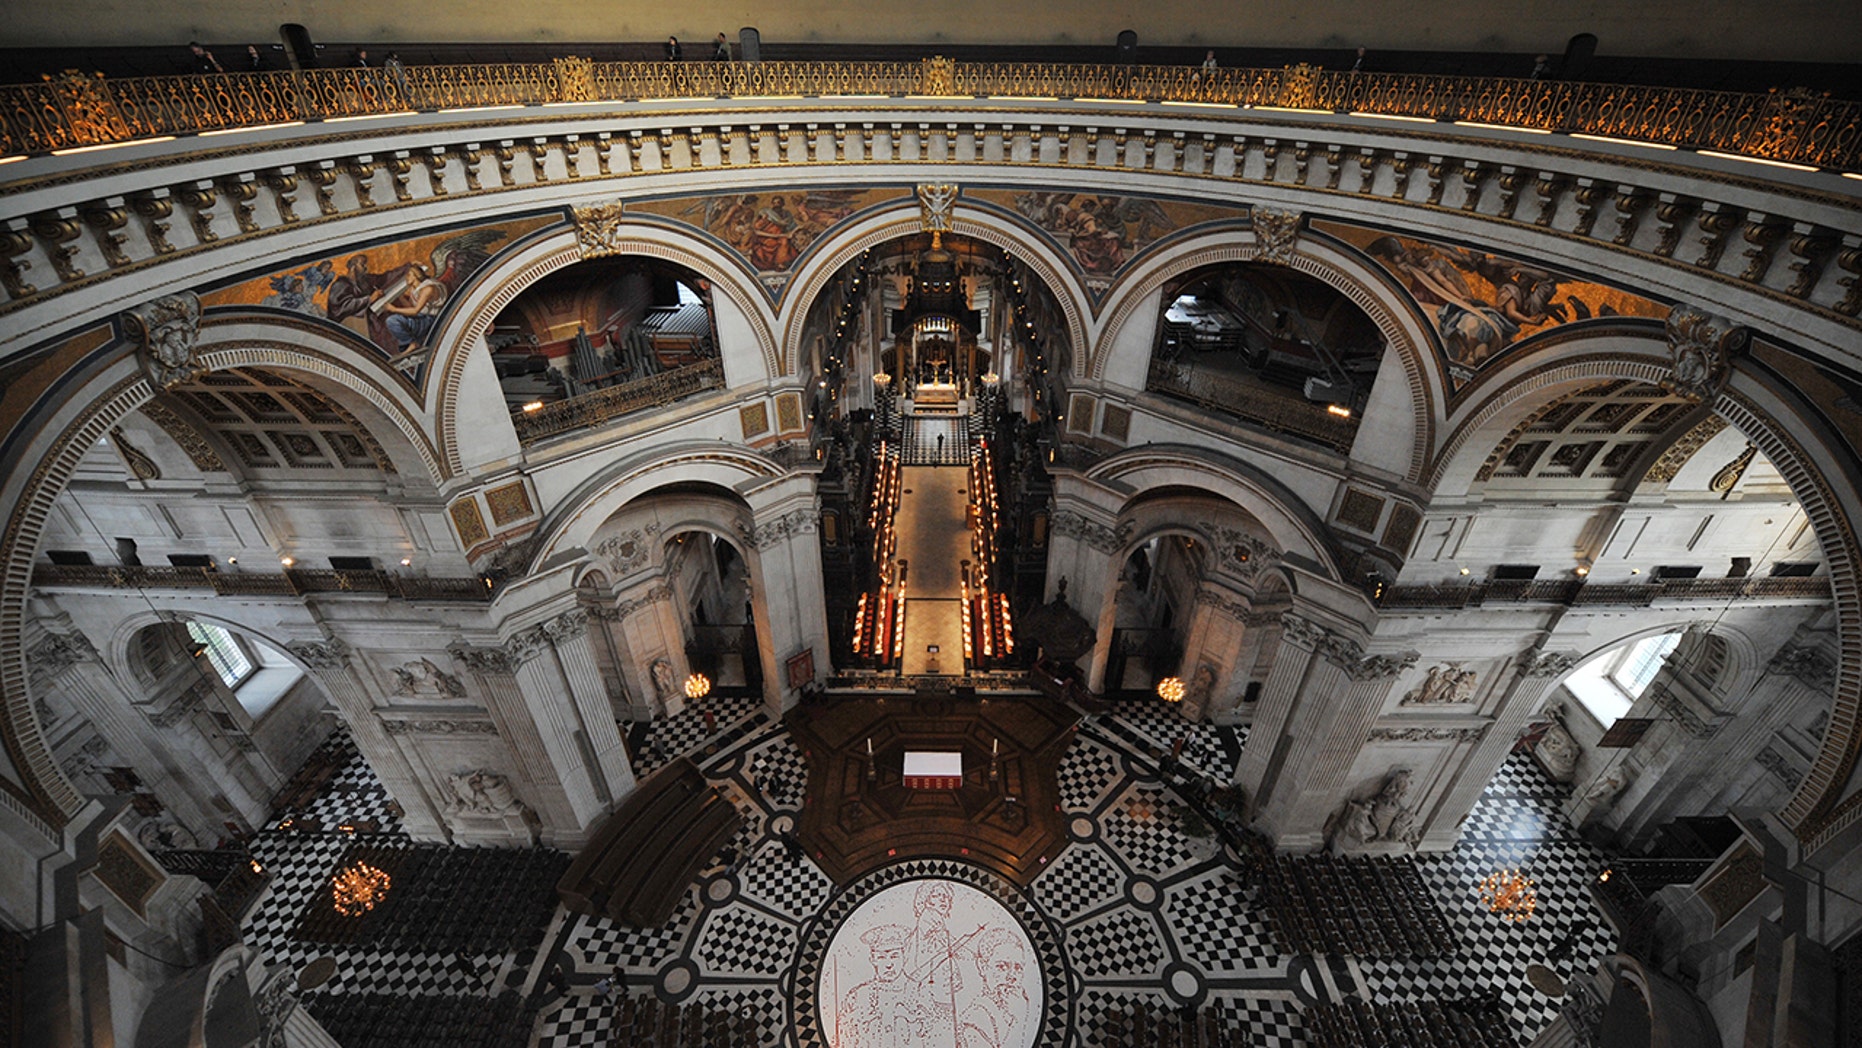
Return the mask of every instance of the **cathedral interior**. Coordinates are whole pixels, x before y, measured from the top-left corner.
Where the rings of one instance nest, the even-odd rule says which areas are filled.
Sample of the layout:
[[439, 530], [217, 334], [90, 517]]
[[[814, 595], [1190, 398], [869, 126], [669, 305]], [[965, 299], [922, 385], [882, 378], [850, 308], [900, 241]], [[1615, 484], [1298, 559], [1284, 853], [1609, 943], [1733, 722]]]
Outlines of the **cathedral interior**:
[[[434, 26], [393, 4], [372, 24], [341, 4], [318, 34], [230, 10], [204, 56], [148, 42], [203, 34], [177, 6], [154, 4], [138, 37], [89, 0], [23, 19], [8, 54], [62, 71], [0, 82], [0, 691], [0, 1044], [32, 1046], [1018, 1048], [1704, 1045], [1831, 1048], [1862, 1039], [1862, 149], [1855, 27], [1723, 1], [1658, 6], [1652, 30], [1532, 3], [1520, 23], [1443, 32], [1377, 14], [1315, 61], [1261, 57], [1305, 39], [1285, 18], [1187, 3], [1134, 41], [1093, 4], [1069, 37], [1013, 25], [965, 0], [975, 34], [942, 48], [896, 13], [853, 13], [809, 36], [794, 4], [713, 45], [699, 18], [741, 19], [707, 0], [685, 14], [683, 54], [620, 21], [586, 32], [645, 44], [543, 49], [541, 29], [475, 10], [425, 51]], [[1524, 55], [1511, 72], [1427, 72], [1429, 48]], [[1606, 24], [1600, 71], [1646, 55], [1655, 84], [1583, 76]], [[1828, 76], [1849, 89], [1746, 90], [1739, 76]], [[1687, 33], [1776, 21], [1708, 47]]]

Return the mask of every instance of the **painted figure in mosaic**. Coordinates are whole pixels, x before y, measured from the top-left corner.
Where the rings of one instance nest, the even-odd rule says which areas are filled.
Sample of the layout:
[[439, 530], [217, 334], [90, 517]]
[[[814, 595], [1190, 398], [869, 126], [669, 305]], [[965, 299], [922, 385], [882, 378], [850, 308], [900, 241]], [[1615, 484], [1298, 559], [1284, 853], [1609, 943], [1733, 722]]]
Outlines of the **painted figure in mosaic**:
[[874, 976], [851, 989], [841, 1000], [836, 1019], [833, 1048], [918, 1048], [928, 1027], [920, 988], [907, 976], [906, 957], [911, 931], [902, 925], [890, 924], [871, 928], [859, 937], [869, 950]]
[[906, 971], [921, 992], [928, 1021], [927, 1035], [920, 1043], [929, 1048], [956, 1048], [955, 1034], [956, 1000], [964, 985], [962, 973], [956, 962], [965, 953], [964, 943], [955, 939], [948, 926], [954, 899], [951, 885], [941, 881], [924, 881], [914, 891], [914, 906], [917, 922], [908, 942]]
[[975, 962], [981, 982], [981, 992], [965, 1011], [958, 1029], [957, 1048], [1017, 1048], [1025, 1043], [1031, 1002], [1021, 980], [1027, 960], [1024, 947], [1007, 929], [996, 927], [983, 931], [974, 944]]
[[757, 211], [751, 222], [748, 243], [750, 261], [757, 269], [765, 271], [786, 269], [799, 253], [793, 239], [799, 225], [796, 215], [788, 209], [785, 197], [778, 195], [771, 198], [768, 206]]

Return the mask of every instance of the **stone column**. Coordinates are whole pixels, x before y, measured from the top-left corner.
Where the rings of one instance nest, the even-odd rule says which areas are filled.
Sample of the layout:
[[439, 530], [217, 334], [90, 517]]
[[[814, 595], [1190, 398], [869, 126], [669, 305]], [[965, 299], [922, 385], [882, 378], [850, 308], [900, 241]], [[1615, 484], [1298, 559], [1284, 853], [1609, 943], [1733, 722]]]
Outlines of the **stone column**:
[[1254, 804], [1264, 804], [1271, 791], [1270, 768], [1320, 640], [1327, 631], [1290, 611], [1280, 616], [1280, 642], [1263, 688], [1254, 720], [1235, 774], [1235, 782], [1243, 787]]
[[[1213, 580], [1205, 579], [1199, 586], [1184, 647], [1185, 653], [1182, 675], [1189, 686], [1189, 694], [1180, 710], [1185, 718], [1194, 721], [1211, 719], [1232, 707], [1235, 699], [1233, 680], [1246, 630], [1245, 623], [1252, 610], [1249, 598]], [[1208, 667], [1213, 677], [1202, 681], [1204, 667]]]
[[549, 777], [560, 784], [573, 816], [573, 828], [584, 831], [605, 814], [608, 797], [603, 796], [605, 784], [591, 765], [593, 751], [582, 734], [575, 704], [569, 696], [570, 689], [545, 632], [540, 626], [519, 632], [507, 642], [506, 649], [516, 667], [515, 678], [552, 770]]
[[532, 805], [541, 820], [544, 842], [561, 847], [580, 843], [582, 835], [577, 820], [516, 679], [517, 661], [503, 648], [472, 647], [460, 643], [450, 650], [476, 681], [488, 713], [507, 745], [516, 773], [528, 790], [520, 799]]
[[174, 767], [174, 756], [151, 745], [156, 736], [135, 713], [136, 703], [123, 693], [98, 660], [96, 652], [82, 634], [48, 634], [29, 649], [28, 662], [36, 694], [55, 693], [104, 740], [110, 751], [129, 763], [137, 775], [190, 832], [207, 844], [225, 832], [222, 815], [212, 807], [213, 784], [189, 777], [184, 767]]
[[376, 705], [367, 687], [355, 671], [349, 646], [338, 639], [323, 641], [301, 641], [286, 646], [305, 667], [337, 708], [361, 754], [391, 796], [403, 809], [402, 823], [407, 832], [418, 841], [446, 841], [448, 837], [439, 810], [376, 715]]
[[617, 801], [633, 790], [635, 781], [608, 696], [590, 645], [588, 614], [579, 608], [561, 614], [543, 624], [562, 666], [597, 770], [602, 778], [609, 801]]
[[757, 612], [756, 632], [763, 673], [764, 701], [775, 716], [799, 703], [800, 693], [787, 684], [786, 661], [804, 649], [813, 651], [817, 676], [830, 671], [825, 612], [825, 596], [818, 537], [819, 508], [810, 493], [807, 503], [765, 520], [761, 518], [748, 538], [756, 551], [751, 573], [752, 603]]
[[1112, 639], [1119, 573], [1123, 565], [1112, 561], [1129, 535], [1130, 525], [1118, 527], [1114, 510], [1099, 507], [1074, 495], [1062, 497], [1059, 490], [1066, 478], [1056, 477], [1055, 507], [1050, 517], [1048, 571], [1047, 575], [1048, 599], [1052, 600], [1063, 579], [1067, 581], [1068, 604], [1096, 629], [1095, 644], [1086, 669], [1088, 689], [1102, 692]]
[[1340, 791], [1380, 715], [1398, 674], [1417, 663], [1419, 653], [1390, 654], [1351, 658], [1350, 642], [1332, 641], [1321, 650], [1323, 659], [1342, 670], [1349, 681], [1336, 701], [1313, 706], [1311, 691], [1302, 703], [1284, 761], [1279, 770], [1271, 805], [1262, 811], [1262, 818], [1275, 830], [1277, 844], [1288, 847], [1319, 844], [1323, 839], [1326, 820], [1340, 802]]
[[[1318, 842], [1318, 832], [1308, 834], [1293, 824], [1295, 811], [1305, 799], [1306, 781], [1312, 762], [1333, 732], [1332, 717], [1349, 704], [1342, 700], [1349, 670], [1361, 656], [1361, 646], [1337, 633], [1288, 614], [1303, 626], [1282, 620], [1288, 636], [1312, 629], [1312, 652], [1295, 701], [1288, 704], [1260, 790], [1255, 796], [1258, 825], [1282, 848]], [[1360, 745], [1365, 732], [1359, 731], [1357, 739]], [[1249, 742], [1251, 748], [1256, 736], [1251, 731]]]
[[1579, 656], [1571, 652], [1542, 653], [1530, 652], [1519, 662], [1519, 672], [1503, 700], [1496, 706], [1494, 719], [1479, 742], [1470, 751], [1453, 783], [1424, 823], [1419, 851], [1445, 851], [1459, 840], [1462, 822], [1499, 769], [1528, 720], [1542, 708], [1546, 694], [1558, 678], [1576, 666]]

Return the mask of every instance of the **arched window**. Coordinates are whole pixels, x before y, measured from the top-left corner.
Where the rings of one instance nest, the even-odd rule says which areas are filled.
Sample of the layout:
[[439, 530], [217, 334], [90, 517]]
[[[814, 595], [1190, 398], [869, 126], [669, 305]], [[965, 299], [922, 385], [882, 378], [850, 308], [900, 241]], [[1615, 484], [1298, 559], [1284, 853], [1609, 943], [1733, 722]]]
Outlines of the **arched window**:
[[217, 626], [190, 621], [187, 625], [189, 635], [197, 642], [205, 646], [205, 653], [227, 688], [236, 689], [256, 668], [242, 645], [227, 631]]
[[1600, 723], [1606, 729], [1628, 713], [1636, 700], [1640, 698], [1680, 641], [1682, 633], [1675, 632], [1650, 637], [1606, 651], [1579, 667], [1565, 683], [1566, 687]]

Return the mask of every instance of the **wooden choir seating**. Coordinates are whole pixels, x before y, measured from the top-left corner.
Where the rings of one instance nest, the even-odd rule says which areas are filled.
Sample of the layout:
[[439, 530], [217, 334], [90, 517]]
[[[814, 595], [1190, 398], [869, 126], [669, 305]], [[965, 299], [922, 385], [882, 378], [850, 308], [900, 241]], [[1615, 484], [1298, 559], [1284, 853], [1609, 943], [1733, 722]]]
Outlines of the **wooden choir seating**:
[[641, 783], [602, 824], [558, 883], [558, 895], [566, 908], [640, 927], [661, 926], [671, 919], [685, 891], [709, 859], [718, 853], [743, 825], [742, 814], [716, 789], [710, 786], [690, 759], [680, 758]]

